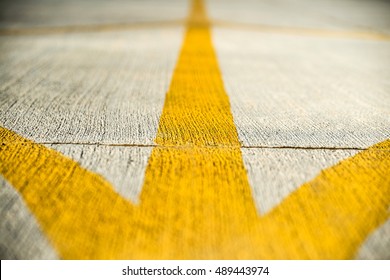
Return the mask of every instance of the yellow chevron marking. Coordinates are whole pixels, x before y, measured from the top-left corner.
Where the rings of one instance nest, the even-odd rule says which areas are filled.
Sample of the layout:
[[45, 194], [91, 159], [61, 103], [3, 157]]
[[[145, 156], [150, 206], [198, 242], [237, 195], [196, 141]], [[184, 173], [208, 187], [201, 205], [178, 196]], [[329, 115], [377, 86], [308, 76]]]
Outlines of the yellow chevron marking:
[[260, 217], [255, 209], [242, 158], [237, 134], [230, 111], [230, 104], [224, 89], [211, 41], [206, 15], [201, 1], [194, 1], [185, 39], [165, 103], [156, 139], [158, 146], [153, 149], [147, 168], [139, 205], [133, 205], [118, 195], [103, 178], [84, 169], [59, 153], [27, 140], [4, 128], [0, 128], [0, 172], [22, 195], [26, 203], [61, 256], [68, 259], [298, 259], [352, 258], [366, 236], [388, 219], [390, 202], [390, 141], [383, 142], [322, 172], [318, 177], [298, 189], [267, 215]]

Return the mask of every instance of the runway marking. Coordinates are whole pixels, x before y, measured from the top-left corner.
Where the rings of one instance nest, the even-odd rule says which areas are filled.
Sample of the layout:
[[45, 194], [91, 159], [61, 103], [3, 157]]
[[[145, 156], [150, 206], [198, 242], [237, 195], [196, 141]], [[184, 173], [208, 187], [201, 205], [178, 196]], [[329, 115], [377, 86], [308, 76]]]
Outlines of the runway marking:
[[134, 205], [117, 194], [109, 183], [99, 176], [83, 168], [77, 163], [55, 151], [25, 139], [6, 128], [0, 128], [0, 172], [20, 193], [61, 257], [67, 259], [316, 259], [352, 259], [359, 247], [368, 235], [389, 218], [390, 194], [390, 140], [378, 144], [322, 172], [313, 180], [301, 186], [272, 211], [261, 217], [256, 211], [241, 154], [240, 145], [213, 48], [206, 15], [201, 1], [195, 0], [183, 45], [165, 102], [156, 139], [158, 146], [153, 149], [147, 168], [139, 205]]

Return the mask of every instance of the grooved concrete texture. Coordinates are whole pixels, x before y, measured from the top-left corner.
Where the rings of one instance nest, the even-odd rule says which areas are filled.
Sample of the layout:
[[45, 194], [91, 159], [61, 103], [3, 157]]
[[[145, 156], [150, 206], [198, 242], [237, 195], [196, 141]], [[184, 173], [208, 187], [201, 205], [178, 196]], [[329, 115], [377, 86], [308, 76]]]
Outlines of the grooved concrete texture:
[[[258, 212], [264, 215], [302, 184], [314, 178], [324, 169], [372, 145], [390, 137], [390, 41], [380, 34], [390, 34], [390, 5], [389, 1], [327, 0], [256, 1], [208, 0], [206, 5], [212, 24], [212, 38], [242, 149], [242, 155]], [[103, 176], [121, 196], [136, 204], [143, 184], [146, 166], [152, 149], [166, 95], [182, 43], [185, 28], [183, 23], [189, 11], [190, 1], [77, 1], [19, 0], [0, 2], [0, 125], [34, 141], [42, 143], [77, 161], [84, 167]], [[38, 258], [49, 259], [58, 257], [19, 195], [7, 181], [0, 177], [0, 258], [33, 259]], [[389, 221], [372, 233], [361, 247], [356, 257], [364, 259], [389, 259]], [[361, 33], [379, 35], [363, 39]]]
[[348, 148], [365, 148], [390, 137], [390, 66], [390, 41], [368, 41], [345, 38], [329, 38], [268, 34], [252, 31], [215, 28], [213, 33], [215, 45], [222, 71], [226, 89], [229, 94], [234, 118], [240, 138], [244, 146], [272, 146]]
[[1, 177], [0, 178], [0, 233], [0, 259], [58, 259], [57, 254], [48, 241], [34, 218], [18, 193], [10, 184]]
[[390, 20], [389, 16], [390, 6], [390, 2], [383, 0], [362, 1], [356, 0], [322, 0], [318, 1], [302, 0], [283, 0], [267, 1], [247, 0], [243, 1], [227, 0], [208, 0], [207, 5], [210, 16], [215, 20], [230, 22], [243, 23], [270, 26], [280, 26], [292, 28], [297, 27], [320, 29], [341, 30], [366, 30], [384, 32], [390, 35]]
[[73, 34], [42, 36], [0, 36], [0, 62], [3, 70], [0, 75], [0, 122], [5, 126], [34, 141], [49, 143], [95, 143], [147, 145], [153, 143], [166, 92], [168, 88], [181, 43], [183, 27], [155, 28], [151, 30], [134, 30], [123, 32]]
[[187, 13], [189, 8], [189, 1], [173, 0], [160, 3], [155, 0], [130, 1], [124, 0], [119, 0], [107, 1], [103, 0], [87, 1], [70, 0], [66, 1], [53, 0], [36, 0], [32, 1], [20, 0], [4, 0], [0, 2], [0, 28], [40, 27], [72, 26], [89, 25], [120, 24], [144, 22], [157, 22], [177, 20], [183, 20], [187, 17]]

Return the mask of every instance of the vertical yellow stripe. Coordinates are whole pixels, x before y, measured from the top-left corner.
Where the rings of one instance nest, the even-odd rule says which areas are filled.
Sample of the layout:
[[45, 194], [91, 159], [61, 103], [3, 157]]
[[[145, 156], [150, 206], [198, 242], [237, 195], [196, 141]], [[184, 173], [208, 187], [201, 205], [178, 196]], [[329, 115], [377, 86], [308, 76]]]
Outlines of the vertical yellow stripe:
[[157, 147], [153, 149], [148, 165], [139, 206], [135, 206], [120, 197], [104, 179], [82, 168], [78, 164], [56, 152], [27, 140], [4, 128], [0, 128], [0, 172], [22, 195], [26, 203], [61, 256], [68, 259], [143, 259], [174, 258], [185, 259], [290, 258], [294, 259], [311, 258], [351, 258], [368, 234], [389, 218], [390, 200], [390, 141], [383, 142], [321, 173], [317, 178], [301, 187], [270, 213], [263, 217], [259, 217], [254, 206], [240, 151], [238, 138], [212, 46], [205, 13], [201, 1], [195, 1], [181, 52], [166, 99], [156, 139]]
[[230, 104], [224, 88], [216, 57], [212, 45], [210, 33], [202, 1], [194, 1], [194, 3], [180, 55], [173, 75], [172, 80], [165, 102], [156, 139], [156, 144], [164, 146], [187, 146], [187, 148], [213, 146], [219, 147], [224, 146], [232, 146], [239, 147], [239, 142], [236, 130], [230, 110]]
[[[158, 254], [164, 258], [223, 258], [230, 257], [233, 243], [235, 257], [244, 256], [247, 249], [239, 239], [247, 235], [251, 222], [256, 220], [257, 216], [241, 154], [239, 140], [230, 109], [230, 105], [223, 84], [215, 53], [213, 49], [206, 15], [202, 1], [193, 1], [193, 7], [183, 45], [165, 102], [156, 139], [157, 147], [153, 149], [146, 172], [141, 201], [141, 208], [149, 209], [156, 208], [156, 214], [162, 222], [159, 229], [160, 244], [151, 244], [150, 250], [162, 250]], [[245, 237], [245, 242], [250, 241]]]

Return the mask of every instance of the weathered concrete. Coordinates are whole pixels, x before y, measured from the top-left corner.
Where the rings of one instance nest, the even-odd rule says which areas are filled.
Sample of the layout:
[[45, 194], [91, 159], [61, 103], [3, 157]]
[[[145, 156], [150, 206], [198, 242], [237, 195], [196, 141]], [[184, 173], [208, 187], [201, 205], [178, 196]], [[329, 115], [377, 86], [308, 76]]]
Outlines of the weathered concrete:
[[[212, 38], [241, 146], [242, 156], [256, 207], [260, 216], [268, 213], [299, 187], [317, 176], [320, 172], [372, 145], [390, 137], [390, 38], [389, 4], [384, 1], [244, 1], [210, 1], [207, 6], [212, 28]], [[185, 19], [190, 8], [187, 1], [174, 1], [167, 4], [157, 1], [99, 1], [92, 6], [88, 1], [40, 1], [33, 3], [22, 1], [3, 1], [0, 5], [0, 124], [26, 138], [46, 145], [79, 162], [81, 166], [104, 177], [120, 195], [134, 204], [138, 203], [149, 158], [155, 142], [159, 121], [183, 39]], [[58, 257], [18, 193], [5, 180], [0, 179], [1, 258], [49, 259]], [[389, 259], [388, 221], [368, 237], [355, 257], [364, 259]]]
[[342, 31], [361, 31], [382, 32], [390, 34], [390, 21], [389, 17], [390, 5], [389, 1], [377, 0], [367, 1], [345, 0], [340, 1], [334, 0], [323, 0], [319, 1], [301, 0], [288, 0], [266, 1], [248, 0], [244, 1], [226, 0], [208, 0], [207, 5], [210, 16], [213, 20], [228, 23], [244, 23], [252, 25], [269, 26], [275, 26], [293, 28], [326, 29]]
[[0, 37], [0, 62], [3, 70], [0, 75], [0, 121], [6, 127], [13, 130], [30, 139], [46, 143], [89, 143], [130, 144], [148, 145], [153, 143], [166, 92], [170, 82], [182, 38], [183, 27], [175, 28], [158, 28], [146, 31], [142, 30], [135, 30], [124, 32], [8, 37]]
[[122, 0], [106, 1], [102, 0], [90, 1], [80, 1], [76, 0], [64, 1], [40, 0], [29, 1], [19, 0], [6, 0], [0, 2], [0, 28], [20, 28], [43, 27], [75, 26], [94, 25], [103, 26], [113, 24], [119, 26], [123, 24], [144, 22], [145, 23], [151, 22], [162, 23], [166, 21], [173, 21], [184, 20], [187, 16], [189, 8], [189, 2], [179, 0], [167, 1], [163, 3], [157, 0], [152, 0], [132, 1]]
[[0, 233], [0, 259], [57, 259], [58, 257], [56, 253], [45, 236], [33, 215], [32, 215], [20, 196], [9, 183], [0, 176]]
[[346, 38], [329, 38], [266, 34], [252, 31], [215, 28], [213, 34], [216, 48], [226, 89], [230, 97], [234, 119], [243, 146], [271, 146], [356, 148], [365, 148], [390, 137], [390, 87], [389, 80], [390, 42], [357, 40]]
[[81, 145], [59, 145], [46, 145], [49, 147], [56, 150], [78, 162], [85, 168], [103, 176], [107, 181], [111, 183], [115, 190], [123, 197], [135, 204], [139, 204], [139, 196], [143, 184], [145, 171], [152, 147], [137, 147], [115, 146]]

